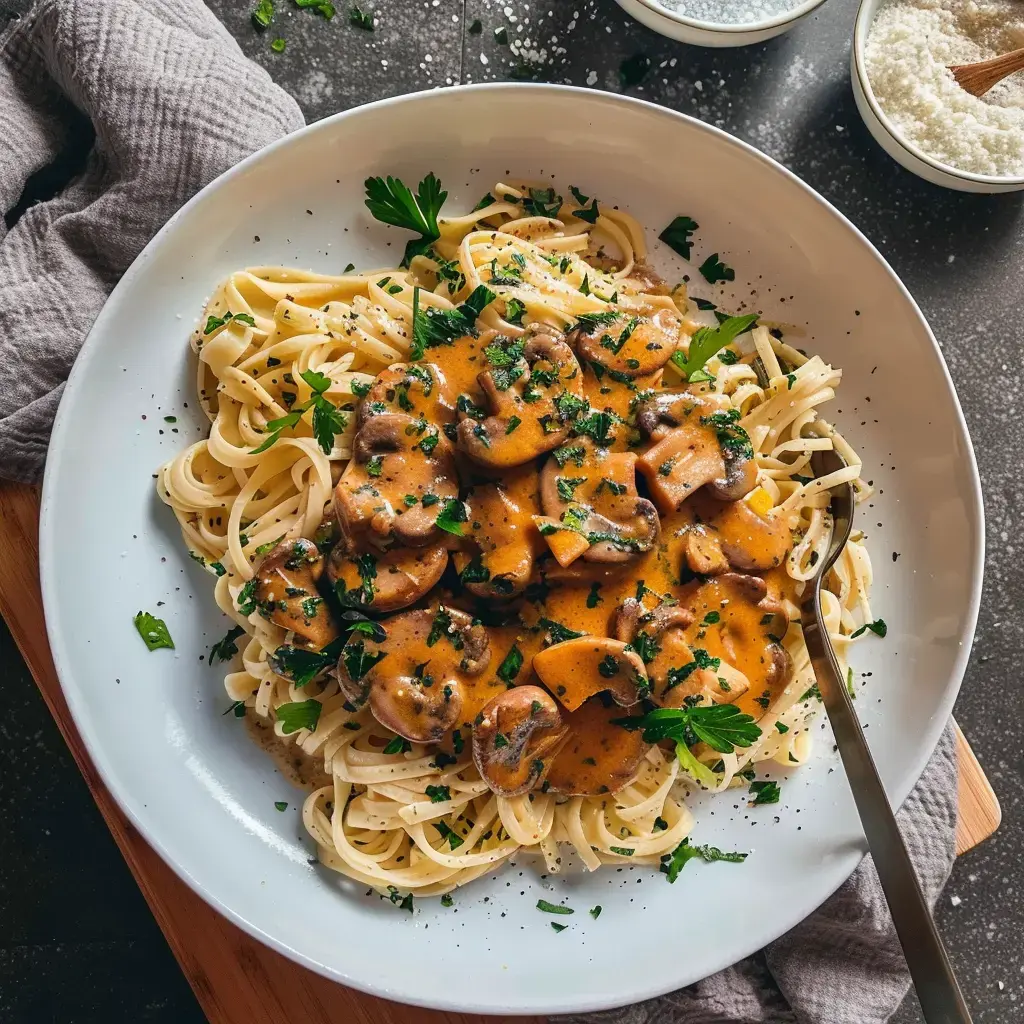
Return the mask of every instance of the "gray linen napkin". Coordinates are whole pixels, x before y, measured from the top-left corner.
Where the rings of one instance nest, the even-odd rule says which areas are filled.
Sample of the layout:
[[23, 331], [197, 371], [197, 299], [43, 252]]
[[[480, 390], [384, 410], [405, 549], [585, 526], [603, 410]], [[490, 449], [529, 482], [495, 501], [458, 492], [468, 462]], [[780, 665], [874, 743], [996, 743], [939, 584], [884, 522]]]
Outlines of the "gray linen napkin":
[[[17, 204], [27, 180], [76, 144], [96, 136], [80, 171], [58, 197], [29, 208], [6, 237], [0, 227], [0, 475], [31, 482], [41, 475], [52, 420], [70, 367], [107, 294], [144, 245], [178, 207], [208, 181], [252, 151], [303, 124], [298, 105], [244, 55], [200, 0], [39, 0], [28, 15], [12, 24], [0, 37], [0, 205], [5, 214]], [[874, 1024], [888, 1019], [909, 986], [905, 968], [873, 867], [868, 861], [811, 917], [756, 956], [681, 992], [622, 1010], [570, 1019], [628, 1024]], [[952, 731], [948, 727], [934, 757], [899, 817], [928, 897], [934, 901], [951, 870], [956, 820], [956, 766]]]
[[[810, 917], [759, 953], [695, 985], [651, 1001], [603, 1013], [557, 1018], [560, 1024], [842, 1024], [882, 1024], [896, 1011], [911, 983], [872, 861], [868, 857], [846, 883]], [[932, 906], [948, 879], [954, 858], [957, 815], [957, 763], [953, 725], [948, 724], [925, 771], [898, 814], [898, 821], [925, 893]]]
[[17, 203], [29, 178], [95, 136], [73, 179], [57, 197], [28, 208], [9, 232], [0, 224], [0, 475], [24, 481], [40, 479], [53, 418], [71, 365], [110, 290], [151, 237], [192, 194], [240, 159], [304, 123], [298, 104], [244, 55], [226, 30], [200, 0], [39, 0], [26, 16], [13, 22], [0, 36], [0, 212], [7, 214]]

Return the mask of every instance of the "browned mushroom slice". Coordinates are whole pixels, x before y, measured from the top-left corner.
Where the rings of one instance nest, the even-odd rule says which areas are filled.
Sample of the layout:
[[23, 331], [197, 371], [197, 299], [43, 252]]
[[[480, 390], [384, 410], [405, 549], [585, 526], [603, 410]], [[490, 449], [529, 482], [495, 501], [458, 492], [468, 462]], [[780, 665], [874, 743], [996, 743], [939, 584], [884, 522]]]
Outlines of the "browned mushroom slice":
[[360, 429], [355, 438], [353, 456], [335, 490], [334, 503], [341, 529], [349, 545], [358, 545], [366, 539], [391, 540], [407, 546], [422, 546], [437, 541], [441, 534], [436, 522], [447, 500], [457, 498], [457, 476], [451, 445], [440, 430], [426, 421], [402, 414], [389, 414], [370, 417]]
[[685, 607], [662, 605], [649, 611], [637, 600], [629, 597], [618, 610], [615, 621], [615, 633], [620, 640], [628, 641], [644, 661], [651, 688], [651, 697], [658, 704], [668, 707], [682, 707], [687, 697], [704, 694], [717, 702], [732, 702], [746, 689], [745, 680], [727, 668], [721, 673], [710, 670], [711, 659], [695, 654], [687, 642], [685, 630], [693, 623], [693, 613]]
[[555, 758], [547, 774], [545, 788], [550, 792], [568, 796], [600, 795], [617, 792], [633, 779], [650, 745], [644, 742], [641, 730], [629, 730], [613, 723], [613, 719], [626, 717], [623, 709], [610, 700], [606, 703], [599, 697], [590, 699], [566, 717], [569, 733], [568, 739]]
[[661, 309], [648, 316], [619, 311], [607, 314], [583, 315], [567, 337], [579, 356], [588, 362], [600, 364], [607, 370], [633, 378], [649, 375], [662, 368], [677, 350], [682, 320], [676, 312], [666, 309]]
[[419, 548], [393, 548], [387, 551], [368, 550], [358, 555], [349, 553], [341, 543], [332, 550], [328, 560], [328, 576], [344, 604], [365, 607], [376, 612], [392, 612], [409, 606], [427, 594], [440, 580], [448, 561], [448, 551], [442, 543]]
[[761, 577], [727, 573], [690, 589], [684, 604], [692, 614], [694, 621], [686, 631], [686, 640], [698, 665], [726, 678], [730, 686], [737, 677], [722, 671], [727, 665], [745, 678], [750, 688], [738, 701], [744, 709], [759, 718], [785, 687], [792, 672], [791, 661], [781, 642], [788, 627], [788, 619], [782, 599], [769, 592], [769, 584]]
[[473, 624], [468, 614], [444, 606], [394, 616], [383, 623], [384, 638], [378, 641], [362, 633], [353, 633], [342, 652], [336, 672], [340, 688], [348, 700], [360, 707], [368, 700], [375, 719], [410, 742], [438, 742], [461, 721], [463, 689], [469, 678], [484, 672], [490, 660], [490, 647], [485, 627]]
[[577, 454], [571, 459], [549, 458], [541, 474], [541, 500], [546, 518], [538, 519], [538, 528], [562, 566], [568, 566], [579, 554], [589, 562], [624, 562], [652, 549], [660, 535], [660, 521], [653, 503], [638, 496], [635, 481], [636, 454], [629, 452], [608, 452], [587, 439], [577, 439], [572, 447]]
[[605, 637], [585, 636], [552, 645], [534, 655], [532, 666], [538, 677], [569, 711], [575, 710], [589, 698], [606, 690], [618, 705], [628, 707], [645, 698], [649, 692], [647, 675], [641, 658], [623, 642]]
[[683, 541], [683, 551], [689, 570], [700, 575], [716, 575], [729, 571], [730, 567], [716, 535], [699, 523], [686, 530]]
[[496, 696], [486, 704], [474, 722], [472, 740], [474, 761], [480, 774], [494, 793], [506, 797], [517, 796], [539, 785], [545, 777], [552, 757], [565, 740], [566, 732], [558, 706], [547, 692], [537, 686], [525, 685], [512, 688]]
[[481, 465], [499, 468], [521, 465], [560, 445], [568, 437], [570, 420], [584, 407], [582, 373], [570, 347], [561, 339], [541, 332], [525, 340], [496, 339], [486, 350], [492, 366], [477, 377], [489, 410], [468, 410], [458, 426], [458, 443], [461, 450]]
[[373, 416], [388, 413], [399, 413], [425, 419], [435, 425], [452, 422], [455, 415], [454, 396], [442, 371], [434, 363], [397, 363], [380, 372], [359, 406], [358, 411], [360, 423]]
[[[740, 500], [724, 505], [709, 521], [708, 526], [715, 531], [715, 536], [723, 554], [733, 568], [742, 571], [766, 571], [782, 564], [792, 546], [792, 533], [784, 516], [769, 509], [762, 515], [749, 500]], [[754, 494], [764, 494], [762, 489]]]
[[511, 470], [500, 482], [473, 487], [467, 499], [471, 512], [466, 533], [467, 543], [476, 549], [455, 552], [455, 564], [464, 586], [479, 597], [504, 599], [517, 595], [526, 588], [534, 569], [535, 556], [542, 544], [530, 520], [539, 508], [537, 471], [532, 465]]
[[663, 392], [645, 399], [639, 404], [637, 416], [638, 427], [655, 442], [639, 459], [638, 468], [645, 478], [658, 509], [665, 514], [677, 510], [688, 497], [707, 484], [714, 496], [725, 500], [734, 500], [749, 492], [756, 485], [757, 469], [746, 433], [737, 425], [738, 413], [724, 396], [712, 395], [699, 396], [686, 392]]
[[309, 540], [302, 538], [281, 542], [265, 556], [256, 569], [257, 584], [255, 591], [256, 604], [262, 615], [283, 628], [292, 631], [312, 649], [320, 649], [337, 636], [337, 630], [327, 607], [317, 588], [317, 584], [323, 572], [323, 559], [315, 544]]

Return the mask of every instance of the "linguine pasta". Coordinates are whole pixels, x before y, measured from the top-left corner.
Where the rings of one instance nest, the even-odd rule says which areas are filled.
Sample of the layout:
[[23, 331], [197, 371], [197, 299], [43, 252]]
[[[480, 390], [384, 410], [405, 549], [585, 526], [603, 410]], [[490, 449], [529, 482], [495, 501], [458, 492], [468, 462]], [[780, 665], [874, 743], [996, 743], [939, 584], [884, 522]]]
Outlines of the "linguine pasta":
[[[660, 864], [692, 831], [685, 796], [696, 785], [717, 792], [746, 782], [755, 766], [803, 764], [811, 754], [810, 726], [819, 709], [799, 620], [799, 595], [829, 543], [828, 488], [849, 479], [863, 500], [870, 490], [860, 478], [860, 458], [819, 412], [840, 384], [841, 371], [797, 350], [763, 325], [746, 331], [706, 361], [704, 380], [689, 389], [730, 409], [754, 452], [757, 509], [789, 525], [791, 541], [783, 562], [764, 576], [776, 590], [789, 627], [778, 640], [788, 656], [786, 676], [770, 691], [737, 700], [759, 727], [757, 740], [724, 753], [702, 743], [678, 757], [663, 744], [648, 745], [632, 777], [616, 791], [570, 796], [536, 787], [512, 796], [494, 792], [472, 757], [470, 737], [457, 730], [443, 743], [409, 742], [379, 722], [370, 705], [353, 703], [331, 670], [305, 681], [275, 671], [274, 653], [296, 639], [250, 600], [261, 561], [283, 541], [316, 540], [341, 472], [353, 457], [360, 401], [381, 370], [410, 360], [437, 361], [456, 393], [474, 393], [483, 351], [495, 338], [520, 340], [538, 325], [562, 334], [589, 316], [615, 310], [649, 317], [663, 309], [680, 321], [679, 350], [686, 357], [695, 331], [715, 322], [689, 299], [683, 285], [669, 291], [647, 267], [644, 231], [626, 212], [576, 201], [547, 210], [527, 185], [498, 183], [483, 209], [438, 221], [439, 237], [406, 268], [328, 275], [275, 267], [240, 269], [217, 287], [192, 338], [198, 396], [211, 424], [209, 436], [181, 452], [159, 471], [158, 494], [173, 509], [189, 552], [213, 574], [215, 599], [240, 639], [224, 682], [229, 698], [322, 768], [330, 782], [308, 794], [302, 817], [323, 864], [397, 899], [447, 893], [523, 851], [539, 854], [554, 873], [569, 850], [591, 871], [606, 863]], [[559, 587], [492, 632], [488, 697], [505, 690], [494, 669], [515, 648], [529, 658], [544, 647], [543, 623], [552, 618], [591, 634], [598, 588], [604, 616], [636, 589], [642, 610], [680, 590], [675, 572], [665, 575], [652, 551], [620, 582], [598, 575]], [[853, 633], [870, 618], [871, 562], [856, 532], [828, 578], [823, 600], [827, 625], [844, 671]], [[449, 347], [417, 351], [413, 312], [457, 309], [481, 285], [493, 293], [470, 336]], [[626, 451], [638, 386], [607, 387], [613, 450]], [[849, 466], [827, 478], [813, 478], [812, 453], [835, 446]], [[679, 364], [669, 361], [646, 385], [653, 388], [685, 387]], [[693, 527], [663, 514], [661, 528], [670, 546]], [[726, 663], [718, 670], [729, 679], [744, 673]]]

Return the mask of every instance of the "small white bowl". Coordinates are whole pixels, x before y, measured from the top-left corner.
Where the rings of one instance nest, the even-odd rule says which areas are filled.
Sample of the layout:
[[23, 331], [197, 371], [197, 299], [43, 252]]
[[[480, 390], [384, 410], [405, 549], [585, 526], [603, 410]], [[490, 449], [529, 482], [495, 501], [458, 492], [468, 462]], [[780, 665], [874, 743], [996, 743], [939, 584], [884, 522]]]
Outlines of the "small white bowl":
[[956, 190], [975, 193], [996, 193], [1024, 190], [1024, 177], [983, 175], [962, 170], [934, 159], [904, 137], [883, 111], [874, 95], [868, 76], [864, 58], [868, 35], [876, 14], [885, 0], [862, 0], [855, 27], [851, 63], [851, 78], [857, 108], [869, 131], [882, 148], [902, 166], [929, 182]]
[[805, 0], [790, 10], [763, 21], [738, 24], [714, 23], [690, 18], [668, 9], [656, 0], [617, 0], [620, 6], [633, 17], [647, 27], [665, 36], [687, 43], [709, 47], [738, 47], [761, 42], [786, 32], [820, 5], [825, 0]]

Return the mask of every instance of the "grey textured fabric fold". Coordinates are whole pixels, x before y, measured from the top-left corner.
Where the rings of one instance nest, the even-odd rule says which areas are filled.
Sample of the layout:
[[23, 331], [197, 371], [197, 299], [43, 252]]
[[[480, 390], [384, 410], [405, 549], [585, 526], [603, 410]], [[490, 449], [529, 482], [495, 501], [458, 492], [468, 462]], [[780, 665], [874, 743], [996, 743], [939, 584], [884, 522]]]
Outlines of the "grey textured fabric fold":
[[[561, 1024], [883, 1024], [896, 1011], [911, 983], [875, 870], [869, 856], [831, 898], [803, 922], [756, 955], [690, 987], [654, 1000], [604, 1013], [554, 1018]], [[954, 858], [957, 817], [957, 772], [955, 736], [949, 723], [924, 773], [898, 814], [898, 821], [925, 893], [933, 906], [948, 878]]]
[[81, 139], [83, 119], [91, 124], [92, 147], [81, 158], [81, 169], [57, 197], [29, 207], [6, 235], [0, 224], [0, 445], [0, 475], [30, 482], [41, 476], [52, 421], [71, 365], [110, 290], [156, 231], [194, 192], [245, 156], [304, 123], [298, 104], [242, 53], [234, 40], [200, 0], [39, 0], [26, 16], [11, 23], [0, 37], [0, 202], [5, 215], [18, 203], [28, 178], [57, 159], [76, 138]]

